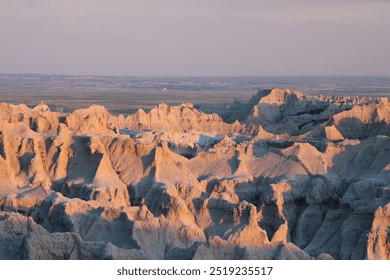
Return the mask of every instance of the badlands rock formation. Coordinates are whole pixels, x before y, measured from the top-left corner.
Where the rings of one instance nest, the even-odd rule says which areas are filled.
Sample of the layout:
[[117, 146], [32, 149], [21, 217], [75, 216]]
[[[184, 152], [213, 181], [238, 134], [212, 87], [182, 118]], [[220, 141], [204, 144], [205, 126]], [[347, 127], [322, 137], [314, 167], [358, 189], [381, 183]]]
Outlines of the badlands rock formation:
[[172, 107], [162, 104], [148, 112], [140, 110], [131, 116], [113, 116], [104, 107], [94, 106], [67, 114], [53, 112], [43, 103], [31, 109], [23, 105], [0, 104], [0, 259], [390, 259], [390, 106], [384, 98], [306, 96], [291, 90], [260, 90], [247, 104], [234, 104], [228, 108], [213, 107], [216, 113], [204, 113], [187, 104]]

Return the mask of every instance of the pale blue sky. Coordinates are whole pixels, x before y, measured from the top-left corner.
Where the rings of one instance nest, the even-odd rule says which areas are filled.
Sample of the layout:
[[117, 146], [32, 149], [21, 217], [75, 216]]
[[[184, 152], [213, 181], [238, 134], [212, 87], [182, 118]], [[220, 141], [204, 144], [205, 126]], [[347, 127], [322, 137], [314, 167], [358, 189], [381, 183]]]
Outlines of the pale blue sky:
[[0, 73], [92, 74], [103, 75], [298, 75], [390, 75], [390, 1], [386, 0], [232, 0], [23, 0], [0, 0]]

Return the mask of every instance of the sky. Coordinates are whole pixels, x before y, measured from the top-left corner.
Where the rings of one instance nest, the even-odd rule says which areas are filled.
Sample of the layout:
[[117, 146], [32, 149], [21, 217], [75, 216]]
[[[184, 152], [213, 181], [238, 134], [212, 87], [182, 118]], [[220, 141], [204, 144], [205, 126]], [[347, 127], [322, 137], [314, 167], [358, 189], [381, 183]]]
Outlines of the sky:
[[0, 0], [0, 73], [28, 73], [86, 75], [163, 76], [264, 76], [289, 75], [390, 75], [390, 0], [190, 0]]

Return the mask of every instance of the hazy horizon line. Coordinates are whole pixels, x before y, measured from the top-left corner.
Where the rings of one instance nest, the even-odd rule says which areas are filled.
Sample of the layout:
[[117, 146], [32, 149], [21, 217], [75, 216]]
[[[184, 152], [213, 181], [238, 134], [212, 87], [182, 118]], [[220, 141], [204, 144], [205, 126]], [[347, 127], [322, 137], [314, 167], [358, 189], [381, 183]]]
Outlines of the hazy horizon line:
[[380, 74], [287, 74], [265, 75], [203, 75], [197, 75], [175, 74], [176, 75], [168, 74], [167, 75], [161, 74], [135, 75], [119, 74], [121, 75], [107, 74], [71, 74], [67, 73], [63, 74], [54, 73], [56, 74], [46, 73], [11, 72], [9, 73], [0, 73], [0, 75], [25, 75], [48, 76], [66, 76], [73, 77], [71, 76], [88, 77], [121, 77], [144, 78], [191, 78], [195, 77], [206, 78], [215, 78], [230, 77], [234, 78], [257, 77], [310, 77], [379, 77], [390, 78], [390, 75]]

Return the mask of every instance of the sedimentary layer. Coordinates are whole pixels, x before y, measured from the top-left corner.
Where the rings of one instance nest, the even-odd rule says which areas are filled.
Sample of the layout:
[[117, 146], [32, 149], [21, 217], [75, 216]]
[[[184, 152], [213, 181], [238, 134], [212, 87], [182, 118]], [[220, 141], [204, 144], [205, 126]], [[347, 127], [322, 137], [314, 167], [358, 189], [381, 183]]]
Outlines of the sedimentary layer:
[[214, 106], [214, 112], [202, 112], [189, 103], [176, 106], [161, 104], [148, 112], [141, 110], [130, 116], [112, 116], [103, 106], [93, 106], [66, 114], [52, 111], [43, 103], [31, 109], [24, 105], [0, 104], [0, 259], [390, 259], [389, 225], [390, 217], [390, 106], [385, 98], [309, 96], [292, 90], [260, 90], [247, 104], [234, 104], [224, 112]]

